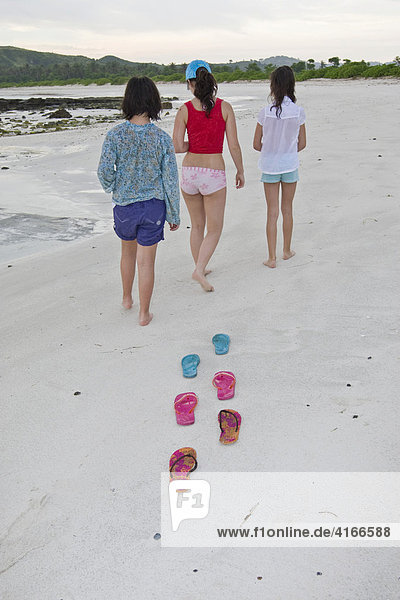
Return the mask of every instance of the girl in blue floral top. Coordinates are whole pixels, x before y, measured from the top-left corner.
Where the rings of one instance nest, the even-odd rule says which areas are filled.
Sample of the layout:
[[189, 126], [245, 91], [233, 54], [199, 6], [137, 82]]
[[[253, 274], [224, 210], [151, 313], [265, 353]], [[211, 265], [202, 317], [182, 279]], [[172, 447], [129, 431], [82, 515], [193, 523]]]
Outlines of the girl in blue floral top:
[[160, 118], [161, 106], [160, 95], [154, 82], [146, 77], [137, 78], [133, 76], [127, 84], [122, 108], [126, 121], [109, 131], [104, 142], [98, 169], [98, 177], [105, 191], [112, 192], [114, 207], [114, 229], [121, 242], [121, 261], [120, 265], [123, 291], [122, 305], [129, 310], [133, 306], [132, 289], [137, 262], [139, 279], [139, 325], [148, 325], [153, 317], [149, 310], [154, 284], [154, 268], [157, 245], [160, 240], [164, 239], [163, 233], [165, 220], [169, 223], [170, 231], [176, 231], [180, 225], [179, 210], [179, 181], [174, 149], [170, 136], [151, 122]]

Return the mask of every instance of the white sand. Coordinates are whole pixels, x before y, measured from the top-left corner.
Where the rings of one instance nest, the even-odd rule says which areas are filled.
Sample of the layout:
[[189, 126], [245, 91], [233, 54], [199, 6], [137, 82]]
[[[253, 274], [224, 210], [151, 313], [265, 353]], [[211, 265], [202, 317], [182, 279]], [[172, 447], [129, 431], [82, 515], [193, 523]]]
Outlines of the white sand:
[[[399, 323], [398, 208], [400, 195], [398, 174], [400, 113], [397, 109], [400, 83], [373, 82], [309, 82], [298, 86], [298, 97], [307, 114], [308, 148], [301, 154], [301, 179], [295, 200], [294, 258], [272, 271], [263, 266], [265, 203], [251, 143], [259, 101], [249, 102], [237, 122], [245, 157], [247, 184], [244, 190], [234, 191], [232, 163], [227, 159], [230, 186], [224, 233], [212, 263], [215, 294], [205, 294], [190, 278], [188, 213], [183, 209], [181, 229], [159, 246], [153, 322], [146, 329], [137, 326], [137, 307], [128, 313], [120, 310], [119, 243], [112, 232], [70, 243], [59, 243], [39, 255], [11, 260], [8, 254], [1, 266], [2, 413], [1, 528], [0, 596], [5, 600], [58, 600], [197, 599], [368, 600], [394, 599], [400, 596], [399, 549], [290, 549], [164, 550], [152, 536], [159, 531], [159, 477], [174, 450], [187, 444], [197, 449], [199, 469], [211, 471], [399, 471]], [[53, 208], [43, 215], [91, 217], [87, 198], [81, 207], [75, 191], [96, 189], [95, 171], [103, 127], [82, 133], [74, 131], [1, 141], [1, 151], [6, 146], [42, 148], [47, 160], [37, 159], [38, 169], [0, 172], [8, 178], [2, 206], [11, 211], [37, 212], [45, 201]], [[233, 408], [241, 412], [243, 423], [238, 445], [227, 448], [219, 446], [217, 416], [219, 406], [209, 381], [219, 367], [234, 371], [239, 382]], [[178, 428], [171, 405], [176, 394], [191, 388], [200, 399], [193, 428]], [[181, 377], [180, 358], [191, 351], [202, 356], [198, 379], [188, 384]], [[225, 358], [213, 355], [211, 336], [220, 331], [231, 334], [231, 351]], [[95, 202], [96, 217], [110, 227], [106, 197], [103, 206]], [[48, 173], [64, 171], [61, 184], [40, 176], [47, 168]], [[56, 152], [63, 145], [80, 147], [76, 153]]]

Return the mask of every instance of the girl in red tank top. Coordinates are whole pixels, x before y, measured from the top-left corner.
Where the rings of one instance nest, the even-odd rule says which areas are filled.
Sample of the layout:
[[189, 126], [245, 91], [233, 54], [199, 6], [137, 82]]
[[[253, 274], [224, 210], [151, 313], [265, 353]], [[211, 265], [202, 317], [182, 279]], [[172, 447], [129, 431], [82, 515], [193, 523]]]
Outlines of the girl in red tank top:
[[[235, 117], [230, 104], [216, 97], [218, 87], [207, 62], [200, 60], [194, 60], [187, 66], [186, 77], [188, 87], [195, 97], [181, 106], [175, 120], [173, 139], [176, 153], [185, 152], [182, 169], [181, 188], [191, 219], [190, 247], [196, 267], [191, 277], [199, 282], [205, 291], [215, 290], [207, 279], [206, 267], [218, 243], [222, 231], [226, 196], [226, 186], [225, 165], [222, 155], [224, 138], [226, 133], [230, 153], [237, 169], [236, 178], [236, 189], [242, 188], [244, 184], [244, 175], [241, 151], [237, 136]], [[187, 130], [188, 141], [184, 141]]]
[[195, 109], [191, 101], [184, 103], [188, 110], [188, 117], [186, 125], [189, 143], [189, 152], [196, 154], [222, 154], [226, 127], [226, 123], [222, 114], [222, 99], [216, 98], [214, 106], [207, 117], [205, 111], [200, 111]]

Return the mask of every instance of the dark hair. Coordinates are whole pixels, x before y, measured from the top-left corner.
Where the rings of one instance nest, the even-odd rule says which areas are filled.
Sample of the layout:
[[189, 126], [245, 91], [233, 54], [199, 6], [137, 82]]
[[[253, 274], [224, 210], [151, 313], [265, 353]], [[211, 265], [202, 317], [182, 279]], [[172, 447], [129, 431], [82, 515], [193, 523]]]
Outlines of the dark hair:
[[276, 109], [276, 115], [279, 119], [282, 111], [282, 103], [285, 96], [288, 96], [295, 104], [296, 100], [295, 93], [295, 78], [293, 70], [288, 66], [282, 66], [277, 68], [271, 73], [270, 82], [271, 95], [274, 101], [272, 107]]
[[151, 120], [159, 120], [162, 107], [161, 100], [158, 90], [155, 84], [150, 78], [144, 76], [142, 77], [132, 77], [127, 84], [124, 97], [122, 104], [122, 110], [125, 119], [129, 120], [135, 115], [147, 114]]
[[196, 71], [196, 78], [188, 80], [194, 84], [194, 96], [200, 100], [203, 108], [205, 111], [208, 118], [211, 111], [215, 104], [215, 98], [218, 88], [217, 82], [212, 74], [204, 67], [199, 67]]

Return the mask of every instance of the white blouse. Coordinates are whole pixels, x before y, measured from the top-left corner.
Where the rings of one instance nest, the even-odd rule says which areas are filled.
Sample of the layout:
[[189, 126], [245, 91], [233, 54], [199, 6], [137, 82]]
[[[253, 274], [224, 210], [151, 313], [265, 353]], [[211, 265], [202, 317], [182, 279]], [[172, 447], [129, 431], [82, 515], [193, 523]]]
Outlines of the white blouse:
[[276, 115], [276, 108], [271, 104], [262, 108], [258, 116], [258, 123], [263, 126], [263, 131], [261, 155], [257, 165], [263, 173], [272, 174], [285, 173], [293, 171], [298, 168], [299, 164], [297, 146], [300, 126], [305, 123], [305, 113], [303, 108], [292, 102], [286, 95], [282, 103], [282, 112], [278, 118]]

